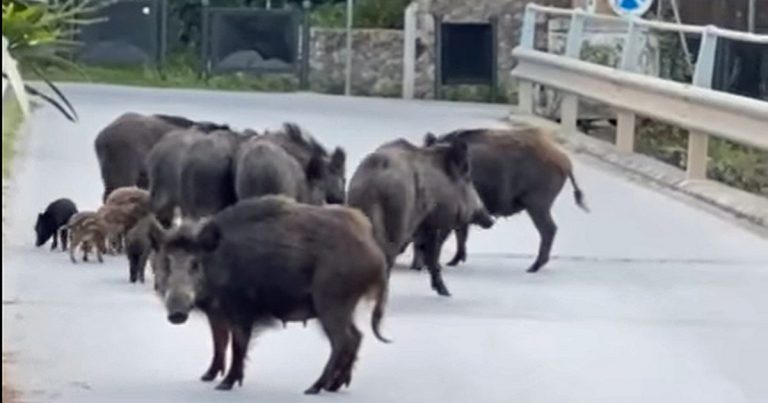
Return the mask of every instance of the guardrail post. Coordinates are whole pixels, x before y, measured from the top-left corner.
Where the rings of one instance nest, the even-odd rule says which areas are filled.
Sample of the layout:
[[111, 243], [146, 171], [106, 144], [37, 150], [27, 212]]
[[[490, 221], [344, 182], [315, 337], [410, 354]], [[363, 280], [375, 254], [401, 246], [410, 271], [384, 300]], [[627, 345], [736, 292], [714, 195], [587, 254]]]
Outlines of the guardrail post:
[[[536, 12], [531, 3], [529, 3], [524, 13], [520, 47], [534, 49], [535, 43], [536, 21]], [[533, 82], [525, 80], [518, 80], [518, 112], [525, 114], [533, 114], [534, 110], [533, 105], [534, 86]]]
[[[633, 112], [626, 110], [617, 110], [616, 146], [622, 152], [630, 153], [634, 151], [636, 120], [636, 116]], [[638, 45], [640, 37], [640, 31], [637, 26], [633, 17], [629, 22], [627, 35], [625, 40], [620, 62], [618, 67], [622, 70], [632, 72], [636, 71], [639, 50]]]
[[415, 76], [416, 54], [417, 18], [418, 3], [412, 1], [405, 10], [404, 19], [404, 44], [403, 67], [402, 97], [405, 99], [413, 99], [415, 90]]
[[[711, 88], [714, 70], [716, 52], [718, 39], [715, 28], [711, 25], [706, 28], [703, 34], [693, 78], [693, 85], [705, 88]], [[687, 174], [688, 179], [706, 179], [707, 175], [708, 149], [709, 136], [704, 132], [690, 131], [688, 139]]]
[[[573, 14], [570, 25], [565, 52], [565, 56], [570, 58], [579, 59], [582, 46], [585, 21], [586, 16], [583, 10], [577, 8]], [[577, 122], [579, 114], [579, 97], [575, 94], [565, 93], [562, 98], [560, 110], [561, 125], [565, 132], [571, 132], [577, 130]]]

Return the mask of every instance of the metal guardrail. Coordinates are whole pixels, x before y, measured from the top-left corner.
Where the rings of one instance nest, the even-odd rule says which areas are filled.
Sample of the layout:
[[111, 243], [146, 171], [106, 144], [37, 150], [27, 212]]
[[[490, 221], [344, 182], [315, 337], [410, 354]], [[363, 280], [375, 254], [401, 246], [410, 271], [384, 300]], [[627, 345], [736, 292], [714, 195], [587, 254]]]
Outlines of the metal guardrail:
[[[591, 14], [579, 9], [573, 10], [528, 4], [525, 14], [520, 46], [512, 52], [518, 59], [518, 65], [511, 74], [519, 80], [519, 112], [533, 114], [533, 84], [545, 85], [564, 92], [561, 110], [561, 121], [565, 131], [576, 131], [579, 96], [608, 104], [617, 110], [617, 147], [623, 152], [633, 152], [636, 116], [640, 114], [668, 122], [689, 130], [687, 174], [690, 179], [706, 179], [708, 137], [712, 135], [768, 151], [768, 102], [711, 90], [718, 38], [723, 38], [760, 44], [768, 44], [768, 36], [724, 29], [713, 26], [698, 26], [646, 20], [638, 18], [624, 19], [607, 15]], [[691, 84], [683, 84], [655, 77], [649, 77], [633, 72], [637, 64], [639, 35], [650, 29], [703, 35]], [[579, 60], [584, 37], [584, 26], [587, 19], [617, 22], [625, 21], [627, 25], [625, 44], [618, 69], [602, 66]], [[564, 56], [555, 55], [533, 49], [537, 13], [572, 17]]]
[[[22, 111], [25, 115], [29, 114], [30, 107], [29, 100], [25, 89], [24, 84], [18, 69], [16, 60], [11, 56], [8, 50], [8, 41], [4, 36], [2, 39], [2, 67], [4, 75], [3, 80], [3, 105], [5, 108], [5, 100], [9, 90], [11, 90], [14, 96], [15, 96]], [[7, 74], [8, 80], [4, 79]]]

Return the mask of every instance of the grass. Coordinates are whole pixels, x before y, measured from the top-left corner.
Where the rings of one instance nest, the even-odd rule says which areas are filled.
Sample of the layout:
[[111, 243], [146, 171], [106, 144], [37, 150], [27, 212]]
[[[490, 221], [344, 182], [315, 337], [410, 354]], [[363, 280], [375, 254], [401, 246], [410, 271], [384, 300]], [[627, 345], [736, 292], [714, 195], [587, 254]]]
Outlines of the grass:
[[[136, 86], [168, 88], [190, 88], [241, 91], [257, 91], [280, 92], [295, 91], [299, 89], [298, 80], [294, 75], [259, 75], [238, 73], [234, 74], [220, 75], [204, 78], [199, 72], [198, 63], [195, 59], [182, 55], [177, 55], [169, 58], [162, 71], [154, 67], [132, 66], [80, 66], [80, 72], [69, 69], [50, 68], [45, 70], [46, 76], [51, 80], [57, 82], [89, 82]], [[25, 77], [36, 78], [34, 73], [25, 70]]]
[[22, 122], [23, 115], [20, 107], [17, 101], [13, 98], [3, 103], [2, 128], [2, 174], [4, 179], [10, 176], [13, 159], [15, 152], [15, 142], [18, 130]]

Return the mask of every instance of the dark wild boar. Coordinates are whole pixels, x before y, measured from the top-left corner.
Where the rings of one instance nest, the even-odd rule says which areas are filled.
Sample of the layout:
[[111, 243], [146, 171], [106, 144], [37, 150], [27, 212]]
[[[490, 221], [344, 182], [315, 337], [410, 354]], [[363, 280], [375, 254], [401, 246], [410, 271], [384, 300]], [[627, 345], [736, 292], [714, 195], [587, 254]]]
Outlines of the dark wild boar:
[[133, 226], [127, 233], [125, 238], [126, 248], [126, 253], [129, 263], [129, 279], [132, 284], [138, 281], [145, 283], [145, 271], [148, 259], [152, 251], [152, 247], [149, 236], [152, 225], [155, 225], [155, 218], [151, 215], [146, 215]]
[[264, 137], [275, 142], [282, 147], [301, 164], [303, 171], [310, 169], [310, 164], [319, 154], [327, 167], [324, 175], [323, 186], [327, 204], [343, 204], [346, 199], [346, 152], [341, 148], [337, 146], [330, 155], [323, 145], [310, 134], [294, 123], [285, 123], [281, 131], [273, 132], [267, 132]]
[[442, 235], [464, 223], [477, 222], [490, 227], [493, 222], [472, 184], [466, 144], [459, 141], [433, 147], [418, 147], [402, 139], [384, 145], [364, 159], [351, 179], [348, 197], [349, 205], [361, 209], [372, 222], [375, 236], [386, 256], [389, 268], [393, 265], [396, 258], [416, 236], [420, 235], [418, 240], [431, 276], [431, 286], [439, 295], [446, 296], [450, 294], [442, 278], [439, 258]]
[[169, 322], [183, 324], [193, 308], [202, 309], [207, 315], [211, 326], [214, 349], [213, 361], [202, 379], [209, 382], [224, 370], [224, 359], [230, 333], [232, 337], [232, 363], [226, 376], [218, 388], [228, 390], [236, 383], [242, 384], [245, 359], [252, 330], [276, 321], [306, 321], [317, 317], [331, 344], [331, 355], [319, 379], [305, 391], [314, 395], [322, 390], [335, 391], [350, 383], [352, 369], [363, 336], [353, 322], [353, 313], [360, 300], [371, 296], [375, 301], [371, 323], [375, 336], [384, 342], [379, 329], [387, 299], [387, 271], [385, 258], [373, 237], [370, 222], [357, 210], [339, 206], [314, 206], [298, 203], [284, 196], [266, 196], [244, 200], [210, 218], [197, 223], [184, 222], [180, 227], [165, 231], [160, 225], [153, 226], [151, 238], [162, 258], [155, 259], [156, 287], [165, 304]]
[[101, 131], [93, 142], [99, 163], [104, 186], [103, 201], [116, 188], [128, 186], [138, 186], [145, 189], [149, 186], [145, 163], [145, 158], [155, 144], [165, 135], [173, 130], [194, 127], [207, 132], [229, 127], [208, 122], [196, 122], [182, 117], [163, 115], [146, 115], [130, 112], [120, 116]]
[[185, 154], [190, 145], [206, 134], [194, 128], [192, 129], [177, 130], [168, 134], [153, 147], [147, 158], [147, 167], [149, 178], [150, 203], [152, 211], [160, 222], [167, 228], [171, 226], [171, 222], [176, 208], [180, 208], [181, 203], [180, 184], [181, 164]]
[[[523, 127], [512, 129], [490, 129], [460, 130], [438, 137], [428, 134], [425, 140], [426, 144], [447, 143], [458, 140], [465, 142], [469, 148], [473, 182], [487, 209], [492, 215], [506, 217], [525, 211], [529, 214], [541, 237], [538, 255], [528, 272], [536, 272], [548, 262], [557, 227], [551, 215], [552, 206], [568, 178], [574, 189], [575, 202], [583, 211], [588, 211], [583, 194], [575, 179], [571, 162], [567, 155], [555, 145], [550, 133], [536, 127]], [[468, 225], [457, 230], [457, 253], [448, 265], [454, 265], [466, 260], [466, 242], [468, 235]]]
[[325, 189], [323, 181], [327, 172], [323, 156], [317, 153], [304, 170], [299, 162], [281, 147], [273, 142], [265, 138], [254, 137], [242, 143], [239, 148], [235, 163], [235, 189], [238, 200], [269, 195], [284, 195], [303, 203], [318, 205], [324, 204], [326, 200]]
[[39, 247], [45, 244], [48, 240], [52, 238], [51, 250], [55, 250], [58, 246], [59, 237], [61, 241], [61, 251], [67, 251], [68, 235], [67, 230], [59, 231], [59, 229], [67, 224], [72, 215], [76, 214], [78, 210], [74, 202], [69, 199], [62, 198], [51, 202], [43, 212], [39, 214], [35, 225], [36, 239], [35, 245]]
[[229, 131], [217, 131], [204, 136], [195, 138], [187, 147], [180, 164], [180, 207], [184, 217], [199, 218], [212, 215], [235, 203], [236, 199], [234, 184], [234, 159], [236, 151], [242, 139], [239, 134]]

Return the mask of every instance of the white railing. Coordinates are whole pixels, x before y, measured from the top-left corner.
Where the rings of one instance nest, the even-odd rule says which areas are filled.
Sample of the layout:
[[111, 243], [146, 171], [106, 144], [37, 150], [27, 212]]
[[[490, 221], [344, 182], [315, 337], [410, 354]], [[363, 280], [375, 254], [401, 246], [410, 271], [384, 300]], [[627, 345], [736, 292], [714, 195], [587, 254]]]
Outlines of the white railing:
[[[617, 136], [616, 145], [622, 152], [633, 152], [634, 146], [636, 115], [639, 114], [671, 123], [689, 130], [687, 173], [689, 178], [702, 179], [706, 177], [708, 137], [712, 135], [768, 151], [768, 102], [762, 101], [711, 90], [718, 38], [768, 45], [768, 35], [759, 35], [714, 27], [678, 24], [634, 18], [628, 20], [626, 38], [618, 68], [606, 67], [579, 60], [584, 38], [584, 26], [587, 19], [621, 21], [619, 17], [597, 14], [589, 14], [582, 10], [562, 9], [529, 4], [526, 9], [520, 46], [512, 52], [519, 62], [511, 74], [519, 80], [519, 112], [533, 114], [534, 83], [562, 91], [561, 122], [565, 131], [576, 131], [579, 97], [595, 100], [610, 105], [617, 112]], [[691, 85], [639, 74], [634, 71], [638, 64], [640, 35], [648, 29], [703, 35]], [[565, 54], [561, 56], [534, 50], [537, 14], [545, 14], [571, 17]]]
[[25, 115], [29, 115], [29, 100], [20, 74], [17, 67], [17, 62], [10, 54], [8, 50], [8, 44], [7, 40], [4, 36], [2, 39], [2, 70], [8, 77], [8, 79], [3, 78], [3, 106], [5, 109], [5, 100], [9, 89], [12, 90], [13, 95], [15, 96], [22, 111]]

